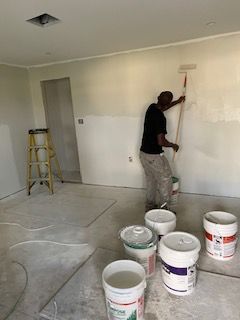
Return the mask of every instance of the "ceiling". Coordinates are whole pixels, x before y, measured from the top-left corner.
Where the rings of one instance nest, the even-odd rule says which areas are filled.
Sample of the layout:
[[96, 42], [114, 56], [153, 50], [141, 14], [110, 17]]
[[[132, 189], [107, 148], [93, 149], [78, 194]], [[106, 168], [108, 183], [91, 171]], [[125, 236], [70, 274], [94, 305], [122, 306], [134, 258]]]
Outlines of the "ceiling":
[[[99, 0], [0, 0], [0, 62], [28, 66], [81, 58], [165, 44], [240, 30], [240, 0], [234, 0]], [[44, 28], [28, 23], [24, 20], [32, 18], [43, 13], [47, 13], [60, 19], [60, 23]], [[212, 26], [205, 26], [210, 21], [217, 22]]]

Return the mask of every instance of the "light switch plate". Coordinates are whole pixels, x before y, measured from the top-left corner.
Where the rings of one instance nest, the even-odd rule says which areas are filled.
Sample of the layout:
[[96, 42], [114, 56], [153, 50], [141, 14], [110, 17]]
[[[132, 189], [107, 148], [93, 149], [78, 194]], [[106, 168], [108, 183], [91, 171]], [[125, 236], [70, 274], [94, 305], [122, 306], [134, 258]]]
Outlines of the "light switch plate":
[[78, 124], [84, 124], [84, 122], [82, 118], [80, 119], [78, 119]]

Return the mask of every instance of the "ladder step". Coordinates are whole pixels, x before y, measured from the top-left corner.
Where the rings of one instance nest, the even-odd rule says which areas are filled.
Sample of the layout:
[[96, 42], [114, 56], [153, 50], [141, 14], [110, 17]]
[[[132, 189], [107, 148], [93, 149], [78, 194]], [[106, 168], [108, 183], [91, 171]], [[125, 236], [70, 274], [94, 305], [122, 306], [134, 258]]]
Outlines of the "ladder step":
[[45, 149], [50, 148], [45, 145], [36, 145], [34, 146], [30, 146], [27, 148], [32, 149]]
[[39, 129], [31, 129], [27, 132], [30, 132], [28, 133], [32, 135], [39, 134], [48, 133], [49, 131], [49, 129], [47, 128], [41, 128]]
[[43, 164], [47, 165], [49, 163], [46, 161], [33, 161], [28, 163], [31, 165], [38, 165]]
[[35, 177], [37, 178], [32, 178], [28, 180], [30, 181], [47, 181], [50, 179], [47, 177], [43, 178]]

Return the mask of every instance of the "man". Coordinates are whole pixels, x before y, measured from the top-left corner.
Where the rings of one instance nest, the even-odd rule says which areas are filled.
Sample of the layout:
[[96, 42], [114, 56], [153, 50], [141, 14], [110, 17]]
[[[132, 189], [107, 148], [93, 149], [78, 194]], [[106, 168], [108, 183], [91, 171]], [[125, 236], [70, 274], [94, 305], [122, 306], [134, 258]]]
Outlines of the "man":
[[167, 134], [166, 125], [166, 119], [163, 112], [184, 101], [185, 97], [180, 97], [177, 101], [172, 101], [174, 95], [169, 91], [164, 91], [159, 95], [157, 103], [151, 104], [147, 110], [145, 117], [143, 137], [142, 140], [142, 145], [140, 151], [140, 160], [145, 172], [147, 185], [146, 206], [146, 211], [156, 208], [160, 208], [162, 205], [167, 204], [164, 206], [169, 208], [172, 190], [172, 173], [168, 161], [164, 155], [163, 147], [173, 148], [172, 149], [177, 152], [180, 147], [176, 144], [172, 143], [167, 140], [165, 136]]

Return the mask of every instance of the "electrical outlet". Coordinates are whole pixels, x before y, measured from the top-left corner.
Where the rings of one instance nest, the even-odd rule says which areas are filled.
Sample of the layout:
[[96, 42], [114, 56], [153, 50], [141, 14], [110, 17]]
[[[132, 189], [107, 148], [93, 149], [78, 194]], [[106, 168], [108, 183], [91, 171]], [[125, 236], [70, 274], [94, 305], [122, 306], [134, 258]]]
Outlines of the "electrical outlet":
[[78, 124], [84, 124], [84, 123], [83, 119], [78, 119]]
[[129, 161], [129, 162], [133, 162], [133, 157], [131, 156], [128, 157]]

